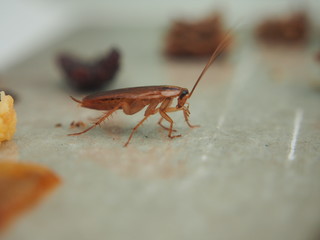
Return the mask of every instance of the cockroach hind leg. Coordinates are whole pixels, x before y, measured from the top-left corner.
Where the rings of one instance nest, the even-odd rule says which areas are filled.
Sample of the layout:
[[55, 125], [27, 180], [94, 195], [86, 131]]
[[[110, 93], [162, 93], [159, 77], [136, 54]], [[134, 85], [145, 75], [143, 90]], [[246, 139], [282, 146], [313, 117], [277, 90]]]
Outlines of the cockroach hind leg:
[[78, 133], [67, 134], [67, 136], [76, 136], [82, 134], [82, 132]]
[[96, 126], [97, 125], [93, 125], [83, 131], [81, 132], [69, 134], [66, 136], [77, 136], [83, 134], [87, 132]]
[[119, 108], [119, 106], [110, 111], [101, 116], [98, 121], [88, 128], [83, 131], [78, 133], [68, 134], [68, 136], [75, 136], [80, 135], [87, 132], [92, 129], [98, 125], [99, 125], [113, 113]]

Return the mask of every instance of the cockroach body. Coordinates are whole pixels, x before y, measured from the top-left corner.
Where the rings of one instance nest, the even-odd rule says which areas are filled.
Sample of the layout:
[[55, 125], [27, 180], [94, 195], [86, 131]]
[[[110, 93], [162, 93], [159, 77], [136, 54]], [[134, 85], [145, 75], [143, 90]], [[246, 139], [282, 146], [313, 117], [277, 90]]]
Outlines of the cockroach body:
[[[145, 120], [152, 115], [158, 113], [162, 116], [158, 122], [159, 125], [168, 131], [168, 137], [171, 138], [181, 137], [181, 135], [172, 135], [173, 129], [173, 121], [167, 113], [171, 112], [182, 111], [186, 122], [190, 128], [198, 127], [198, 126], [190, 124], [189, 119], [190, 112], [189, 109], [189, 105], [186, 101], [190, 98], [199, 82], [211, 64], [226, 46], [229, 42], [226, 36], [224, 39], [215, 50], [197, 80], [190, 94], [187, 88], [183, 88], [176, 86], [165, 85], [155, 86], [148, 86], [128, 88], [100, 92], [84, 97], [81, 101], [71, 97], [75, 101], [79, 103], [83, 107], [98, 110], [108, 111], [99, 118], [92, 126], [81, 132], [68, 135], [73, 136], [82, 134], [90, 130], [96, 126], [99, 125], [116, 111], [121, 110], [128, 115], [132, 115], [140, 111], [147, 106], [144, 114], [144, 118], [134, 127], [127, 141], [124, 146], [128, 145], [134, 133]], [[162, 120], [164, 119], [170, 123], [170, 127], [168, 128], [162, 125]], [[171, 106], [175, 98], [177, 98], [177, 102], [175, 106]]]

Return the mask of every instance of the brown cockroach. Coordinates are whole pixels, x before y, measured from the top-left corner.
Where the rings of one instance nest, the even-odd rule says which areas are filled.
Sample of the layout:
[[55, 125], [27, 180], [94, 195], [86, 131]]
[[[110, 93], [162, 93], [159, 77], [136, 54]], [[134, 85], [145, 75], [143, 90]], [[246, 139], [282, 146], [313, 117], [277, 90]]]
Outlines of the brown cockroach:
[[[172, 135], [173, 129], [173, 121], [167, 113], [171, 112], [182, 111], [186, 122], [190, 128], [198, 127], [198, 126], [190, 124], [189, 119], [190, 112], [189, 109], [189, 105], [187, 101], [192, 95], [199, 82], [211, 64], [223, 50], [227, 46], [229, 42], [226, 36], [214, 51], [209, 60], [200, 74], [190, 93], [187, 88], [183, 88], [176, 86], [167, 85], [135, 87], [100, 92], [86, 96], [81, 101], [71, 97], [76, 102], [80, 103], [81, 106], [86, 108], [98, 110], [107, 110], [108, 112], [104, 113], [92, 126], [81, 132], [70, 134], [68, 136], [73, 136], [82, 134], [90, 130], [96, 126], [99, 125], [116, 111], [121, 110], [128, 115], [132, 115], [140, 111], [147, 106], [144, 117], [133, 129], [127, 141], [124, 146], [126, 147], [129, 143], [134, 133], [145, 120], [152, 115], [159, 113], [161, 117], [158, 123], [163, 128], [168, 131], [168, 137], [172, 139], [177, 137], [181, 137], [181, 135]], [[162, 120], [164, 119], [170, 123], [170, 127], [168, 128], [162, 125]], [[177, 105], [174, 107], [170, 106], [175, 98], [177, 98]]]

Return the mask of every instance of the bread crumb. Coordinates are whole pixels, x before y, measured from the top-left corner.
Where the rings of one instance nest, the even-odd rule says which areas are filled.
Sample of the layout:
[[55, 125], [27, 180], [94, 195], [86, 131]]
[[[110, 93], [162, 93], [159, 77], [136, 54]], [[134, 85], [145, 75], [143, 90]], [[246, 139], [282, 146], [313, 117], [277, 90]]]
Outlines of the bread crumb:
[[11, 140], [16, 130], [16, 121], [17, 123], [16, 113], [14, 107], [14, 102], [13, 98], [9, 95], [6, 95], [4, 91], [1, 91], [0, 94], [0, 143], [7, 140]]
[[72, 121], [70, 124], [70, 128], [76, 128], [85, 127], [86, 125], [84, 122], [80, 121]]

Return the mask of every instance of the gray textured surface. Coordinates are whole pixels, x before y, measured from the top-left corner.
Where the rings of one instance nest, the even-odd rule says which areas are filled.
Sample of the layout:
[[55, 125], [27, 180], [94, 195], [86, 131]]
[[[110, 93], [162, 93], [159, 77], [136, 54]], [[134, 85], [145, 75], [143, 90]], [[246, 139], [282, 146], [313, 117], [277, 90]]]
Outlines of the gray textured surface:
[[[20, 100], [16, 105], [18, 116], [18, 129], [14, 140], [1, 145], [0, 157], [40, 163], [54, 169], [61, 177], [64, 183], [47, 200], [18, 220], [2, 239], [9, 240], [34, 239], [223, 239], [311, 239], [320, 225], [320, 115], [319, 106], [320, 94], [310, 84], [319, 77], [310, 49], [269, 49], [257, 46], [247, 37], [241, 37], [228, 58], [215, 64], [208, 72], [190, 101], [191, 123], [201, 124], [201, 128], [189, 129], [184, 122], [182, 114], [172, 114], [182, 138], [171, 140], [166, 137], [166, 132], [157, 125], [158, 116], [151, 117], [137, 132], [128, 148], [122, 148], [132, 128], [142, 117], [142, 113], [132, 116], [119, 113], [102, 126], [78, 137], [67, 137], [70, 122], [74, 120], [89, 122], [88, 118], [97, 116], [97, 112], [80, 108], [68, 98], [69, 93], [61, 83], [61, 76], [53, 62], [54, 55], [61, 50], [69, 50], [90, 57], [115, 45], [121, 49], [123, 56], [121, 72], [109, 88], [117, 88], [144, 85], [171, 84], [191, 88], [205, 62], [184, 61], [180, 62], [170, 61], [161, 56], [162, 32], [158, 31], [125, 29], [115, 30], [94, 29], [79, 32], [50, 48], [39, 53], [3, 74], [7, 87], [16, 90]], [[55, 123], [63, 123], [63, 128], [54, 128]]]

